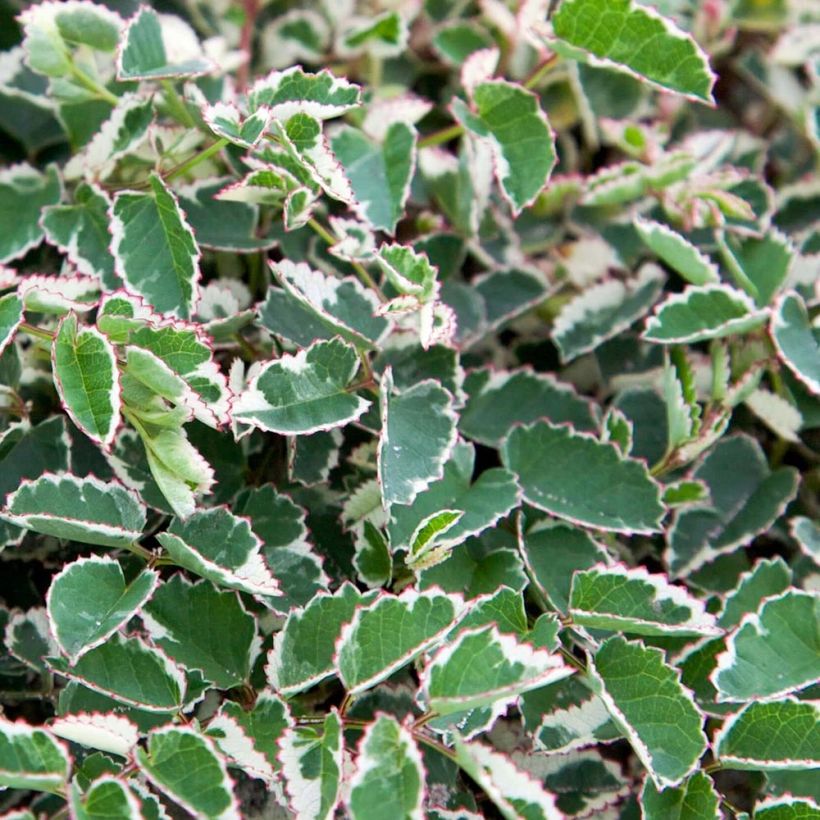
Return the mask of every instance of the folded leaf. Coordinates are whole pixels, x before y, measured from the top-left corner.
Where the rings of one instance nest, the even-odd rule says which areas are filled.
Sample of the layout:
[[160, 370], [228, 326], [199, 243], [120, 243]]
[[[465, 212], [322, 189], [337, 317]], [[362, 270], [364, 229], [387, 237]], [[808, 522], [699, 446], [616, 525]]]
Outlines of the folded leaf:
[[816, 327], [811, 325], [806, 307], [801, 297], [792, 291], [780, 297], [774, 305], [769, 331], [780, 357], [797, 379], [816, 395], [820, 393], [820, 341]]
[[643, 242], [662, 260], [677, 272], [688, 282], [694, 285], [705, 285], [720, 282], [719, 273], [714, 263], [693, 244], [664, 224], [639, 218], [633, 222]]
[[202, 111], [203, 119], [210, 129], [216, 134], [243, 148], [251, 148], [261, 140], [270, 122], [270, 111], [263, 106], [259, 108], [252, 114], [243, 118], [239, 110], [235, 105], [218, 102], [212, 105], [206, 105]]
[[100, 645], [115, 631], [125, 624], [145, 603], [152, 595], [159, 579], [158, 572], [146, 568], [127, 584], [119, 562], [107, 556], [92, 556], [69, 563], [53, 578], [46, 598], [49, 621], [52, 632], [63, 652], [73, 661], [86, 651]]
[[[661, 503], [659, 487], [650, 476], [643, 462], [622, 458], [615, 446], [598, 442], [590, 436], [576, 433], [566, 427], [559, 427], [543, 421], [532, 425], [515, 427], [501, 448], [502, 461], [517, 477], [525, 498], [532, 505], [558, 517], [598, 529], [630, 533], [649, 533], [658, 531], [665, 509]], [[573, 467], [578, 464], [585, 464], [585, 471], [581, 474]]]
[[19, 488], [8, 496], [0, 515], [5, 520], [17, 526], [65, 539], [111, 547], [127, 547], [141, 538], [146, 521], [146, 512], [137, 495], [116, 482], [103, 482], [91, 476], [82, 479], [70, 474], [60, 475], [45, 473], [35, 480], [22, 483]]
[[0, 783], [4, 788], [17, 789], [32, 789], [59, 793], [65, 786], [69, 777], [70, 760], [66, 746], [61, 743], [47, 730], [30, 726], [22, 722], [12, 722], [4, 718], [0, 718]]
[[689, 692], [682, 687], [677, 672], [665, 664], [661, 650], [626, 641], [620, 637], [613, 637], [604, 642], [596, 652], [591, 665], [591, 676], [597, 692], [604, 701], [612, 716], [630, 741], [635, 752], [646, 767], [654, 783], [659, 789], [678, 785], [696, 766], [707, 745], [702, 726], [703, 717], [695, 706]]

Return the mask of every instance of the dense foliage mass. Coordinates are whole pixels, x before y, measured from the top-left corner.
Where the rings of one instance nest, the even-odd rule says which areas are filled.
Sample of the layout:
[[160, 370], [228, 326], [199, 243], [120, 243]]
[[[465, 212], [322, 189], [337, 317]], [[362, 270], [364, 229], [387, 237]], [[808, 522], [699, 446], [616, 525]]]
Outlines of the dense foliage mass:
[[351, 817], [360, 820], [495, 818], [819, 818], [820, 510], [820, 188], [816, 174], [820, 129], [820, 9], [808, 0], [609, 0], [383, 0], [111, 2], [44, 2], [18, 9], [0, 3], [0, 263], [0, 584], [3, 654], [0, 664], [0, 812], [4, 818]]

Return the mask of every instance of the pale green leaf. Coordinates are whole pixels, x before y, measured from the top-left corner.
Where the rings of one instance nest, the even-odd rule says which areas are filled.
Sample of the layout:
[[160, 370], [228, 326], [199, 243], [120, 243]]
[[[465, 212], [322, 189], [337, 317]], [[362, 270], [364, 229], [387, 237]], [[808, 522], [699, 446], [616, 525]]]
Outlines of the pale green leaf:
[[769, 305], [775, 295], [788, 276], [796, 255], [795, 249], [788, 238], [777, 230], [773, 230], [762, 237], [752, 236], [746, 237], [727, 235], [719, 245], [727, 267], [734, 277], [736, 282], [753, 297], [759, 308]]
[[623, 565], [599, 565], [573, 574], [568, 611], [574, 623], [590, 628], [648, 635], [719, 635], [714, 616], [707, 613], [703, 602], [692, 596], [683, 588], [669, 583], [663, 574], [651, 574], [643, 567], [628, 568]]
[[804, 554], [811, 558], [814, 562], [820, 564], [820, 525], [819, 525], [807, 517], [799, 516], [792, 519], [790, 523], [791, 534], [797, 542]]
[[[545, 422], [538, 422], [527, 427], [516, 427], [501, 447], [502, 461], [517, 477], [525, 499], [534, 506], [558, 517], [598, 529], [633, 534], [637, 532], [649, 533], [658, 531], [665, 509], [661, 503], [659, 487], [650, 476], [643, 462], [622, 457], [615, 446], [601, 443], [589, 436]], [[584, 472], [580, 473], [573, 467], [584, 463]]]
[[669, 507], [684, 506], [690, 504], [701, 502], [708, 502], [709, 498], [709, 494], [708, 487], [701, 481], [684, 479], [676, 482], [671, 482], [664, 487], [663, 502]]
[[281, 741], [280, 760], [285, 781], [285, 786], [292, 807], [300, 820], [328, 820], [333, 814], [339, 800], [342, 777], [344, 738], [341, 721], [335, 709], [328, 713], [321, 727], [303, 726], [290, 728], [285, 731]]
[[456, 443], [456, 415], [454, 411], [452, 395], [433, 380], [422, 381], [398, 394], [393, 391], [392, 371], [387, 369], [381, 379], [380, 400], [382, 419], [382, 432], [378, 447], [378, 471], [385, 508], [395, 504], [409, 504], [434, 481], [442, 477], [445, 463]]
[[0, 354], [4, 351], [8, 344], [12, 341], [17, 330], [24, 317], [23, 305], [16, 293], [9, 293], [0, 298]]
[[422, 304], [435, 298], [438, 288], [437, 278], [438, 274], [436, 267], [432, 265], [426, 254], [417, 252], [408, 246], [396, 244], [380, 246], [376, 259], [393, 287], [401, 294], [416, 297]]
[[681, 293], [670, 296], [656, 308], [655, 312], [647, 321], [642, 338], [664, 344], [690, 343], [719, 338], [747, 332], [763, 325], [767, 317], [766, 312], [759, 310], [747, 295], [726, 285], [708, 285], [700, 287], [689, 286]]
[[50, 165], [44, 174], [25, 164], [11, 165], [0, 172], [0, 263], [20, 258], [39, 244], [43, 236], [43, 230], [40, 224], [40, 217], [43, 208], [59, 203], [62, 191], [60, 180], [55, 167]]
[[403, 122], [394, 122], [388, 128], [381, 144], [373, 142], [365, 133], [351, 127], [346, 127], [335, 134], [331, 140], [332, 149], [341, 163], [350, 182], [358, 205], [356, 209], [359, 216], [375, 228], [391, 234], [395, 232], [396, 223], [403, 217], [415, 164], [416, 131], [413, 127]]
[[703, 717], [695, 706], [691, 694], [681, 686], [677, 673], [664, 663], [662, 651], [614, 636], [601, 645], [592, 659], [591, 674], [594, 685], [616, 722], [624, 732], [658, 788], [678, 785], [696, 766], [707, 745], [702, 726]]
[[344, 53], [354, 54], [363, 51], [374, 58], [396, 57], [401, 54], [407, 44], [409, 34], [407, 23], [402, 15], [397, 11], [385, 11], [383, 13], [355, 24], [344, 33], [341, 45]]
[[700, 286], [720, 282], [720, 277], [716, 265], [695, 246], [682, 236], [664, 224], [639, 218], [633, 223], [643, 241], [657, 256], [691, 284]]
[[125, 704], [150, 712], [163, 712], [179, 710], [184, 703], [186, 683], [182, 669], [171, 662], [166, 655], [135, 636], [124, 637], [121, 633], [115, 632], [102, 644], [88, 651], [72, 665], [63, 659], [51, 658], [49, 662], [53, 669], [65, 677]]
[[249, 91], [248, 101], [252, 111], [261, 106], [269, 108], [273, 117], [283, 122], [298, 113], [305, 113], [320, 120], [338, 116], [360, 105], [360, 88], [344, 79], [335, 77], [330, 71], [324, 70], [314, 74], [305, 72], [300, 66], [294, 66], [282, 71], [275, 71], [256, 81]]
[[270, 120], [270, 112], [264, 107], [260, 107], [252, 114], [244, 118], [239, 110], [235, 105], [219, 102], [205, 106], [202, 111], [203, 118], [207, 126], [216, 134], [243, 148], [253, 148], [262, 138]]
[[386, 820], [390, 818], [412, 818], [418, 820], [422, 817], [422, 806], [425, 774], [421, 754], [408, 728], [399, 724], [393, 716], [381, 714], [367, 727], [360, 746], [355, 769], [350, 784], [350, 796], [348, 802], [352, 816], [356, 820]]
[[738, 713], [729, 717], [714, 739], [715, 756], [724, 768], [761, 770], [770, 769], [816, 769], [820, 767], [820, 703], [788, 698], [784, 700], [765, 703], [757, 702], [750, 703]]
[[76, 781], [72, 783], [69, 798], [71, 814], [77, 820], [107, 820], [114, 817], [124, 820], [139, 820], [142, 816], [142, 803], [123, 781], [109, 775], [104, 775], [94, 781], [88, 789], [82, 792]]
[[726, 595], [718, 620], [718, 625], [723, 629], [728, 629], [739, 624], [745, 614], [756, 611], [764, 599], [784, 593], [792, 583], [792, 572], [780, 556], [773, 559], [763, 559], [757, 562], [749, 572], [742, 574], [736, 587]]
[[67, 564], [52, 580], [46, 599], [49, 620], [52, 632], [63, 652], [73, 661], [86, 651], [99, 645], [131, 618], [151, 596], [158, 582], [158, 572], [146, 568], [127, 584], [119, 562], [107, 556], [90, 556]]
[[84, 543], [116, 547], [128, 547], [140, 538], [146, 521], [145, 509], [136, 494], [115, 482], [103, 482], [93, 477], [79, 478], [70, 474], [60, 475], [45, 473], [34, 481], [26, 481], [6, 498], [6, 503], [0, 514], [3, 519], [17, 526], [65, 539], [69, 539]]
[[[807, 797], [797, 797], [790, 795], [768, 798], [756, 804], [754, 814], [755, 820], [816, 820], [820, 815], [820, 804]], [[808, 777], [815, 777], [813, 772]]]
[[800, 412], [794, 404], [780, 395], [764, 389], [758, 388], [751, 391], [744, 399], [745, 405], [771, 430], [781, 439], [795, 443], [800, 441], [799, 433], [803, 425], [803, 418]]
[[[349, 693], [354, 694], [368, 689], [386, 678], [440, 641], [454, 625], [462, 613], [463, 605], [460, 600], [437, 591], [420, 592], [408, 588], [400, 596], [384, 595], [370, 605], [356, 610], [351, 621], [343, 626], [336, 650], [336, 664], [341, 680]], [[383, 641], [386, 635], [392, 636], [389, 642]]]
[[717, 78], [710, 68], [707, 56], [690, 35], [681, 30], [669, 19], [662, 16], [652, 9], [629, 0], [564, 0], [552, 20], [554, 34], [570, 46], [589, 54], [590, 64], [624, 71], [663, 89], [679, 93], [691, 99], [709, 103], [713, 102], [712, 89]]
[[358, 578], [367, 586], [372, 588], [383, 586], [391, 580], [393, 571], [393, 562], [389, 542], [382, 531], [377, 528], [368, 520], [363, 520], [355, 530], [355, 554], [353, 558], [353, 564], [357, 572]]
[[48, 669], [44, 659], [60, 653], [60, 648], [53, 635], [46, 610], [42, 607], [35, 607], [24, 611], [12, 613], [6, 625], [4, 637], [0, 632], [0, 640], [4, 639], [8, 653], [40, 674], [46, 673]]
[[697, 772], [678, 788], [669, 788], [659, 791], [649, 777], [645, 780], [640, 796], [642, 815], [645, 820], [719, 820], [721, 814], [719, 809], [720, 799], [709, 777], [701, 772]]
[[805, 304], [798, 294], [789, 291], [778, 299], [773, 309], [769, 331], [780, 357], [796, 378], [814, 394], [820, 394], [820, 341], [816, 327], [812, 327]]
[[255, 619], [245, 610], [236, 592], [220, 591], [205, 579], [193, 584], [178, 573], [158, 588], [140, 614], [144, 624], [155, 645], [166, 652], [172, 659], [188, 670], [197, 669], [219, 689], [229, 689], [246, 681], [249, 675], [253, 649], [257, 637]]
[[278, 595], [279, 586], [262, 554], [262, 543], [252, 530], [248, 520], [234, 515], [224, 506], [195, 512], [186, 519], [175, 518], [166, 532], [157, 533], [157, 539], [169, 553], [176, 563], [219, 585], [241, 590], [254, 595]]
[[0, 783], [4, 788], [19, 789], [33, 789], [58, 793], [66, 784], [69, 773], [70, 761], [67, 749], [47, 730], [30, 726], [22, 722], [12, 722], [5, 718], [0, 718]]
[[[181, 36], [179, 32], [164, 31], [158, 13], [147, 6], [142, 6], [128, 23], [120, 44], [117, 62], [117, 78], [121, 81], [146, 79], [150, 80], [206, 74], [214, 68], [210, 60], [200, 57], [191, 57], [180, 62], [174, 62], [168, 55], [169, 49], [173, 55], [173, 38]], [[170, 39], [166, 47], [166, 35]]]
[[450, 532], [459, 523], [465, 512], [458, 510], [444, 509], [433, 513], [421, 520], [408, 541], [408, 554], [406, 560], [407, 566], [414, 571], [418, 572], [442, 562], [450, 553], [453, 545], [448, 537]]
[[216, 820], [238, 820], [241, 816], [224, 761], [218, 753], [212, 740], [197, 733], [193, 728], [168, 726], [154, 731], [149, 735], [146, 749], [140, 748], [137, 752], [137, 760], [140, 770], [158, 790], [195, 816], [212, 818]]
[[373, 593], [363, 595], [351, 584], [345, 583], [332, 595], [324, 593], [317, 594], [304, 609], [298, 609], [290, 612], [282, 630], [275, 634], [273, 648], [268, 657], [267, 675], [272, 687], [277, 691], [287, 696], [303, 691], [320, 682], [334, 673], [334, 656], [336, 643], [341, 633], [343, 625], [351, 621], [357, 608], [366, 605], [374, 599]]
[[52, 360], [55, 385], [68, 414], [77, 427], [91, 439], [106, 449], [110, 448], [121, 421], [120, 414], [121, 401], [119, 376], [115, 351], [108, 339], [94, 327], [79, 327], [76, 315], [70, 312], [61, 322], [57, 330], [52, 349]]
[[531, 204], [547, 183], [556, 160], [552, 131], [537, 96], [519, 85], [502, 80], [493, 80], [479, 83], [472, 90], [473, 110], [456, 100], [452, 106], [454, 116], [476, 137], [487, 142], [492, 150], [496, 175], [503, 194], [515, 214]]
[[341, 426], [360, 417], [371, 404], [349, 389], [360, 364], [355, 349], [338, 339], [324, 342], [318, 342], [294, 355], [286, 355], [279, 359], [267, 362], [256, 374], [247, 389], [233, 402], [232, 413], [234, 418], [254, 425], [263, 430], [285, 434], [308, 434]]
[[96, 306], [100, 284], [97, 278], [77, 275], [55, 276], [34, 274], [23, 278], [18, 287], [18, 294], [22, 300], [25, 310], [39, 313], [63, 315], [73, 311], [80, 313], [87, 312]]
[[751, 612], [744, 616], [735, 632], [728, 638], [725, 652], [719, 655], [716, 668], [711, 677], [721, 701], [740, 702], [756, 698], [774, 698], [794, 691], [820, 680], [820, 595], [789, 589], [780, 595], [766, 600], [757, 612]]
[[[129, 290], [144, 297], [156, 310], [186, 318], [192, 315], [198, 298], [199, 252], [193, 233], [180, 208], [176, 197], [157, 174], [151, 174], [149, 192], [126, 191], [116, 194], [111, 214], [112, 252], [115, 258], [115, 269]], [[155, 14], [147, 9], [141, 14]]]
[[139, 740], [139, 730], [137, 725], [124, 716], [110, 713], [81, 713], [65, 715], [52, 720], [50, 727], [54, 734], [73, 743], [125, 757], [129, 757]]

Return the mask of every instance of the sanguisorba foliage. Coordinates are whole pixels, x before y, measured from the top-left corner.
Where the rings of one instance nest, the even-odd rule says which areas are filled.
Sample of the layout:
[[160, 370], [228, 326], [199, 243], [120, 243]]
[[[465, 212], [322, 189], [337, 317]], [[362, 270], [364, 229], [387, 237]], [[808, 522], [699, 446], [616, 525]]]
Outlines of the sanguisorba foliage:
[[818, 432], [820, 425], [820, 187], [817, 180], [820, 20], [812, 2], [659, 0], [659, 10], [635, 0], [363, 0], [206, 2], [149, 5], [37, 2], [1, 27], [9, 49], [0, 55], [0, 289], [0, 514], [3, 659], [0, 663], [0, 810], [6, 818], [294, 817], [301, 818], [632, 818], [694, 820], [739, 816], [773, 820], [820, 817]]

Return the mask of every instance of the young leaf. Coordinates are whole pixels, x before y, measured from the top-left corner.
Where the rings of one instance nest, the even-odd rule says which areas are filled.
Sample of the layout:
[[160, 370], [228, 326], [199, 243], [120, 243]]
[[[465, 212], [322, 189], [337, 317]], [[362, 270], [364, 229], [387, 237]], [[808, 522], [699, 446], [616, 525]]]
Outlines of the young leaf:
[[395, 504], [409, 504], [434, 481], [442, 477], [445, 463], [455, 444], [457, 436], [455, 415], [452, 395], [433, 380], [422, 381], [398, 394], [393, 393], [392, 371], [388, 368], [382, 376], [380, 394], [382, 421], [382, 432], [378, 447], [378, 471], [384, 505], [386, 509]]
[[720, 283], [720, 277], [716, 265], [691, 243], [664, 224], [643, 219], [638, 217], [633, 224], [644, 243], [662, 260], [683, 277], [690, 284], [698, 286]]
[[590, 569], [573, 573], [569, 604], [569, 613], [575, 623], [590, 628], [649, 635], [719, 635], [714, 617], [706, 612], [703, 602], [693, 597], [680, 587], [668, 583], [662, 574], [650, 575], [644, 567], [628, 568], [622, 565], [610, 566], [598, 564]]
[[109, 775], [104, 775], [93, 782], [84, 793], [76, 782], [72, 782], [69, 798], [72, 815], [80, 820], [104, 820], [104, 818], [116, 817], [132, 820], [142, 817], [142, 804], [134, 792], [121, 780]]
[[293, 610], [289, 615], [282, 630], [274, 636], [273, 648], [268, 657], [267, 675], [272, 687], [286, 697], [305, 690], [333, 674], [335, 646], [344, 625], [352, 620], [357, 608], [368, 605], [373, 599], [373, 593], [362, 595], [352, 584], [345, 583], [332, 595], [324, 593], [317, 594], [304, 609]]
[[332, 710], [327, 715], [320, 730], [311, 726], [291, 727], [286, 730], [282, 738], [279, 759], [285, 780], [285, 788], [292, 801], [292, 806], [298, 817], [307, 820], [327, 820], [332, 817], [339, 800], [342, 777], [344, 738], [341, 721], [336, 711]]
[[326, 70], [313, 74], [307, 73], [299, 66], [294, 66], [284, 71], [274, 71], [256, 82], [249, 91], [248, 98], [249, 105], [254, 111], [261, 106], [267, 107], [275, 119], [285, 122], [296, 114], [303, 113], [315, 118], [324, 119], [338, 116], [360, 105], [360, 88]]
[[[115, 271], [130, 291], [144, 297], [156, 310], [185, 318], [190, 317], [198, 300], [199, 252], [192, 229], [186, 221], [175, 196], [158, 175], [152, 174], [150, 178], [150, 190], [146, 192], [124, 191], [116, 195], [111, 213], [112, 251], [115, 258]], [[140, 16], [154, 15], [153, 11], [144, 8]]]
[[115, 350], [108, 339], [94, 327], [78, 327], [77, 315], [70, 313], [59, 324], [52, 349], [52, 360], [55, 384], [68, 415], [81, 431], [106, 449], [110, 448], [120, 423], [121, 393]]
[[554, 682], [571, 674], [573, 670], [556, 655], [520, 642], [513, 636], [500, 634], [494, 626], [463, 630], [451, 644], [441, 649], [426, 666], [422, 675], [422, 686], [426, 708], [442, 715], [490, 706], [502, 710], [522, 693]]
[[270, 121], [270, 111], [263, 106], [259, 108], [252, 114], [244, 118], [235, 105], [218, 102], [212, 105], [207, 105], [203, 108], [202, 115], [207, 126], [217, 135], [228, 140], [241, 147], [249, 149], [253, 147], [262, 139]]
[[246, 681], [249, 675], [254, 645], [257, 636], [255, 620], [244, 608], [236, 592], [220, 591], [206, 580], [191, 584], [179, 573], [158, 588], [141, 614], [141, 618], [154, 643], [187, 670], [200, 670], [205, 678], [221, 689], [229, 689]]
[[590, 64], [624, 71], [663, 89], [679, 93], [690, 99], [713, 103], [712, 90], [716, 77], [710, 69], [707, 56], [690, 35], [681, 30], [670, 20], [652, 9], [629, 0], [564, 0], [552, 20], [554, 34], [572, 47], [588, 53]]
[[651, 778], [646, 778], [640, 797], [641, 807], [645, 820], [713, 820], [720, 816], [719, 810], [720, 798], [708, 776], [701, 772], [697, 772], [678, 788], [667, 788], [662, 791], [657, 789]]
[[355, 349], [337, 338], [326, 342], [317, 342], [307, 349], [266, 363], [255, 375], [247, 389], [233, 402], [232, 413], [234, 418], [247, 422], [263, 430], [285, 434], [308, 434], [341, 426], [359, 418], [371, 404], [349, 389], [360, 363]]
[[766, 312], [757, 310], [755, 304], [743, 293], [725, 285], [708, 285], [700, 287], [689, 286], [681, 293], [670, 296], [658, 307], [653, 315], [647, 320], [643, 338], [647, 340], [667, 344], [690, 343], [719, 338], [750, 331], [764, 324], [767, 316]]
[[209, 817], [215, 820], [237, 820], [241, 817], [225, 764], [215, 748], [213, 741], [190, 728], [169, 726], [155, 730], [149, 735], [147, 749], [139, 748], [137, 752], [137, 760], [140, 770], [157, 789], [193, 815]]
[[[368, 606], [356, 610], [351, 621], [342, 627], [336, 650], [336, 666], [343, 684], [350, 694], [362, 692], [385, 679], [441, 640], [454, 625], [462, 614], [462, 601], [436, 591], [418, 592], [408, 589], [398, 596], [384, 595]], [[383, 635], [391, 635], [390, 643], [380, 639]]]
[[551, 128], [536, 96], [519, 85], [501, 80], [478, 83], [472, 90], [472, 110], [456, 99], [452, 105], [453, 113], [463, 126], [478, 138], [487, 142], [493, 153], [495, 172], [503, 194], [516, 215], [524, 208], [532, 204], [549, 179], [556, 157]]
[[720, 246], [726, 264], [738, 284], [752, 296], [759, 307], [768, 306], [780, 287], [787, 278], [795, 260], [796, 252], [789, 239], [778, 231], [773, 231], [765, 236], [737, 237], [727, 236]]
[[46, 599], [50, 627], [62, 651], [74, 662], [85, 652], [99, 645], [137, 613], [154, 592], [159, 578], [158, 572], [146, 568], [127, 584], [119, 562], [107, 556], [90, 556], [67, 564], [52, 580]]
[[182, 670], [170, 661], [164, 653], [152, 647], [136, 636], [125, 637], [116, 631], [102, 644], [88, 651], [72, 664], [63, 659], [51, 658], [49, 663], [53, 669], [70, 680], [74, 680], [95, 691], [106, 695], [118, 701], [149, 712], [165, 712], [180, 709], [184, 702], [186, 683]]
[[820, 393], [820, 343], [817, 330], [810, 323], [806, 307], [799, 295], [792, 291], [779, 297], [773, 309], [769, 332], [780, 357], [797, 379], [816, 395]]
[[185, 520], [174, 519], [166, 532], [157, 533], [157, 539], [169, 553], [175, 562], [218, 585], [240, 590], [253, 595], [278, 595], [279, 587], [261, 553], [262, 543], [252, 530], [248, 520], [234, 515], [224, 506], [195, 512]]
[[374, 820], [385, 817], [421, 818], [425, 773], [420, 752], [409, 730], [390, 715], [381, 714], [367, 727], [360, 745], [354, 773], [351, 780], [348, 802], [352, 815], [359, 820]]
[[120, 44], [117, 62], [117, 79], [121, 81], [134, 80], [153, 80], [189, 76], [198, 76], [210, 72], [214, 66], [208, 59], [195, 57], [178, 62], [168, 55], [170, 43], [166, 47], [165, 36], [159, 15], [152, 9], [147, 6], [141, 6], [134, 17], [129, 21]]
[[388, 127], [381, 144], [373, 143], [365, 133], [349, 126], [337, 132], [331, 139], [332, 149], [341, 163], [349, 180], [358, 204], [356, 209], [359, 217], [375, 228], [393, 234], [397, 223], [403, 215], [415, 166], [416, 131], [413, 127], [403, 122], [395, 122]]
[[766, 703], [754, 702], [749, 704], [736, 714], [729, 717], [714, 739], [715, 754], [723, 768], [763, 770], [768, 769], [816, 769], [820, 764], [820, 706], [817, 702], [801, 701], [793, 698]]
[[43, 236], [43, 230], [40, 224], [41, 209], [59, 203], [63, 189], [55, 166], [49, 166], [44, 175], [27, 164], [18, 164], [0, 170], [0, 263], [20, 258], [39, 244]]
[[116, 547], [127, 547], [141, 538], [146, 521], [146, 510], [135, 494], [116, 482], [103, 482], [93, 477], [80, 478], [70, 474], [58, 475], [44, 472], [36, 481], [24, 481], [16, 491], [8, 495], [0, 517], [17, 526], [65, 539], [70, 539], [85, 543]]
[[708, 744], [702, 728], [703, 717], [695, 706], [691, 694], [681, 686], [677, 673], [664, 663], [662, 651], [614, 636], [601, 644], [592, 661], [591, 674], [594, 685], [616, 722], [624, 732], [658, 788], [676, 786], [694, 770]]
[[[600, 443], [588, 435], [574, 433], [570, 428], [554, 426], [547, 422], [538, 422], [527, 427], [516, 427], [501, 447], [502, 461], [517, 477], [525, 498], [532, 505], [556, 516], [603, 530], [631, 533], [649, 533], [658, 531], [665, 510], [660, 501], [659, 487], [650, 476], [643, 462], [622, 458], [614, 445]], [[569, 465], [585, 464], [585, 472], [581, 475]]]
[[70, 760], [66, 747], [61, 743], [48, 731], [30, 726], [22, 722], [13, 722], [0, 717], [0, 786], [11, 789], [32, 789], [59, 793], [65, 786], [69, 776]]
[[757, 612], [748, 612], [727, 641], [726, 650], [718, 657], [717, 666], [711, 677], [722, 701], [740, 702], [756, 698], [773, 698], [798, 690], [820, 678], [820, 595], [789, 589], [780, 595], [766, 600]]
[[0, 298], [0, 355], [13, 339], [16, 332], [24, 317], [22, 302], [15, 293], [10, 293]]

